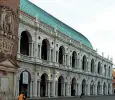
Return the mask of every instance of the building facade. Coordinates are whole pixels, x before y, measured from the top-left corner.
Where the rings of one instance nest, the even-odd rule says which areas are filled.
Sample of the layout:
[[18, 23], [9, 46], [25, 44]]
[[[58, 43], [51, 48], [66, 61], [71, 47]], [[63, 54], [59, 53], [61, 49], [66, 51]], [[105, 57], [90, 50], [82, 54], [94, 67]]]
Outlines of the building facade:
[[48, 96], [46, 97], [68, 96], [77, 96], [83, 93], [88, 96], [93, 95], [108, 95], [112, 94], [112, 60], [104, 58], [104, 57], [99, 55], [93, 48], [91, 44], [87, 38], [80, 33], [76, 31], [62, 22], [55, 18], [38, 7], [31, 3], [27, 0], [21, 0], [20, 3], [19, 29], [18, 36], [19, 40], [18, 45], [17, 62], [20, 68], [19, 68], [15, 77], [15, 95], [17, 96], [23, 91], [24, 91], [26, 96], [29, 97], [43, 97]]
[[113, 78], [113, 92], [115, 95], [115, 68], [113, 68], [113, 74], [112, 72]]

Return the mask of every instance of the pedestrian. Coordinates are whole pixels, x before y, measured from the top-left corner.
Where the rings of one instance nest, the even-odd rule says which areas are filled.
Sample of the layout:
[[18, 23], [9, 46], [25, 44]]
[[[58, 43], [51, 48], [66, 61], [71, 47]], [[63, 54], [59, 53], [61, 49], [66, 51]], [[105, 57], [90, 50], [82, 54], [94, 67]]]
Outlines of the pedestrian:
[[25, 97], [24, 93], [21, 93], [19, 97], [18, 96], [18, 100], [26, 100], [26, 95]]
[[82, 99], [84, 95], [84, 93], [81, 93], [80, 98]]

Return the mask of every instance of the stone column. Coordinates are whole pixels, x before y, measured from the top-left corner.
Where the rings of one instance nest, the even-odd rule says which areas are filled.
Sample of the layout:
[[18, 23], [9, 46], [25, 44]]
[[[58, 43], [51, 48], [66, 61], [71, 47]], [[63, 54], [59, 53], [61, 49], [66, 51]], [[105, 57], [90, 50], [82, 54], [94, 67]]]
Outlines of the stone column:
[[17, 87], [16, 85], [17, 93], [16, 95], [18, 98], [19, 94], [19, 78], [17, 81]]
[[69, 84], [69, 96], [71, 96], [71, 84]]
[[78, 91], [78, 85], [76, 83], [75, 88], [75, 93], [76, 97], [78, 94], [77, 89]]
[[32, 84], [33, 85], [32, 83], [34, 82], [30, 81], [30, 97], [34, 96], [33, 95], [33, 91], [32, 93], [33, 89], [32, 86], [33, 88]]
[[40, 53], [39, 57], [41, 60], [41, 55], [42, 49], [42, 45], [40, 43], [40, 48], [39, 55]]
[[58, 80], [56, 83], [56, 96], [58, 96]]
[[47, 52], [47, 57], [48, 61], [51, 61], [51, 48], [49, 48]]
[[58, 56], [59, 58], [59, 53], [60, 52], [56, 51], [56, 61], [58, 64], [58, 58], [59, 60]]
[[45, 96], [48, 96], [48, 82], [46, 82], [46, 87]]
[[20, 55], [20, 44], [21, 36], [18, 36], [18, 52]]
[[81, 83], [78, 83], [78, 94], [80, 97], [81, 93]]
[[17, 88], [16, 86], [17, 82], [17, 76], [15, 72], [14, 74], [14, 93], [13, 91], [14, 94], [12, 95], [16, 96], [16, 92]]
[[63, 96], [65, 96], [65, 81], [63, 84]]
[[112, 86], [112, 82], [110, 85], [110, 94], [113, 94], [112, 89], [113, 89]]
[[88, 96], [90, 96], [90, 84], [87, 84], [87, 91], [86, 91]]
[[55, 97], [55, 93], [56, 89], [55, 91], [56, 86], [54, 85], [56, 85], [55, 78], [55, 73], [54, 76], [52, 84], [52, 96]]
[[101, 85], [101, 95], [103, 95], [103, 85]]
[[40, 79], [38, 82], [38, 89], [37, 87], [38, 91], [38, 95], [37, 93], [38, 97], [40, 97]]
[[67, 81], [66, 86], [66, 96], [69, 96], [69, 83]]
[[95, 89], [94, 87], [95, 92], [94, 92], [96, 96], [97, 94], [97, 84], [95, 84]]
[[70, 56], [68, 54], [67, 64], [70, 68]]
[[108, 86], [107, 84], [106, 91], [106, 95], [108, 95]]
[[79, 65], [78, 69], [81, 70], [82, 70], [82, 58], [80, 54], [79, 61]]
[[29, 42], [29, 56], [32, 56], [33, 58], [33, 42]]
[[48, 81], [48, 97], [50, 97], [50, 81]]
[[34, 97], [37, 97], [37, 87], [38, 89], [37, 84], [37, 72], [35, 72], [34, 83]]

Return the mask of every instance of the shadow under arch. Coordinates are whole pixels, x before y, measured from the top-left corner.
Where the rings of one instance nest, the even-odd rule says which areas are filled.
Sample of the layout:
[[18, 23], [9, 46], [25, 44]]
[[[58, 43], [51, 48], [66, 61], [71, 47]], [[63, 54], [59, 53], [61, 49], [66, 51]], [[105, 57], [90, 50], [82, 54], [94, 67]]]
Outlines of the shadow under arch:
[[44, 72], [41, 76], [40, 89], [40, 96], [43, 97], [48, 96], [48, 91], [47, 93], [48, 89], [48, 75], [45, 73]]
[[30, 97], [30, 85], [31, 79], [31, 75], [27, 70], [23, 70], [25, 71], [22, 71], [20, 75], [19, 86], [19, 94], [22, 93], [24, 93], [26, 97]]
[[64, 89], [63, 91], [64, 83], [64, 77], [62, 76], [61, 75], [58, 79], [58, 96], [63, 96], [63, 93]]
[[24, 55], [28, 55], [27, 56], [31, 55], [30, 52], [31, 51], [30, 48], [31, 45], [30, 45], [32, 42], [32, 38], [31, 34], [27, 31], [23, 31], [21, 34], [20, 45], [20, 53]]

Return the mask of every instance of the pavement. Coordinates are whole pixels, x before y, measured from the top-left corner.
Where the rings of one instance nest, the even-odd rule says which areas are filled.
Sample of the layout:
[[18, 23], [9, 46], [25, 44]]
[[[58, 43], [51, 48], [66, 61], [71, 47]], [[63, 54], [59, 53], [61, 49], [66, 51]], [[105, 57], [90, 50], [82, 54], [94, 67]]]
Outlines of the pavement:
[[49, 98], [47, 97], [41, 98], [31, 98], [26, 100], [115, 100], [115, 95], [110, 95], [112, 96], [83, 96], [82, 99], [79, 97], [59, 97], [55, 98], [57, 97], [53, 98]]

